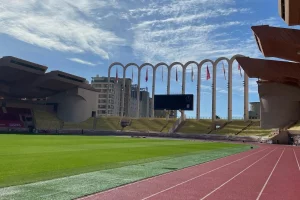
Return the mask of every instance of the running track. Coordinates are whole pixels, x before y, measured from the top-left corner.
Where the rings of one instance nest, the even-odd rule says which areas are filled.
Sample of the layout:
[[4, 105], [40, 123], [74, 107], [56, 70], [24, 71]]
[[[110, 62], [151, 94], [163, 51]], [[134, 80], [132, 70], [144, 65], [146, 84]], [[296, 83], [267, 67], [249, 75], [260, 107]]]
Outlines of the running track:
[[242, 200], [300, 200], [300, 148], [288, 146], [270, 145], [261, 145], [259, 148], [206, 163], [161, 175], [95, 194], [83, 198], [80, 200], [95, 200], [99, 199], [104, 200], [184, 200]]

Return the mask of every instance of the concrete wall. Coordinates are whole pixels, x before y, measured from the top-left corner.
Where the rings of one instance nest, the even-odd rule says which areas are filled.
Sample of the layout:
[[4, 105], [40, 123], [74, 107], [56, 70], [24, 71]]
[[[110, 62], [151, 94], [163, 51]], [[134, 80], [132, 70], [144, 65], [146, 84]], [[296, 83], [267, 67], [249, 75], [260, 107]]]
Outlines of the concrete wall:
[[261, 106], [261, 127], [266, 129], [273, 128], [281, 128], [285, 126], [289, 123], [294, 120], [298, 120], [299, 118], [300, 108], [299, 104], [300, 100], [300, 89], [296, 87], [288, 85], [276, 83], [258, 83], [258, 90], [260, 98]]
[[97, 110], [97, 101], [98, 93], [96, 92], [80, 88], [75, 88], [58, 94], [49, 98], [48, 102], [51, 103], [58, 103], [57, 116], [60, 120], [67, 122], [73, 122], [75, 123], [84, 121], [91, 117], [93, 111], [96, 112]]

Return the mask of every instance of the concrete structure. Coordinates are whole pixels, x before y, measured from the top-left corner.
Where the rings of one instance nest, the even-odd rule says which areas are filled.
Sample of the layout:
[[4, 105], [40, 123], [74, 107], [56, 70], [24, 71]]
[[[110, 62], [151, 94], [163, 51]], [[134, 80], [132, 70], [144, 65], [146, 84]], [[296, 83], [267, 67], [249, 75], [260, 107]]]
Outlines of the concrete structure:
[[[275, 27], [266, 25], [262, 26], [253, 26], [252, 29], [259, 49], [265, 57], [274, 57], [294, 61], [296, 62], [289, 62], [270, 60], [256, 59], [245, 57], [236, 58], [237, 60], [248, 75], [252, 78], [258, 78], [258, 90], [260, 99], [261, 115], [261, 128], [282, 128], [296, 121], [300, 120], [300, 65], [300, 52], [299, 48], [300, 42], [300, 30]], [[279, 13], [283, 20], [289, 25], [300, 25], [300, 20], [299, 16], [300, 12], [300, 2], [297, 0], [279, 0]]]
[[[155, 90], [156, 84], [155, 86], [156, 71], [158, 67], [162, 66], [167, 67], [168, 71], [167, 90], [167, 94], [170, 94], [171, 73], [171, 69], [176, 65], [180, 65], [182, 68], [182, 94], [185, 94], [186, 78], [186, 71], [187, 67], [191, 64], [196, 64], [198, 69], [197, 78], [197, 106], [196, 111], [197, 115], [197, 119], [200, 119], [200, 104], [201, 74], [201, 69], [204, 64], [211, 63], [213, 67], [212, 86], [213, 91], [212, 94], [212, 120], [215, 121], [216, 119], [216, 78], [217, 65], [222, 61], [228, 62], [228, 121], [232, 120], [232, 66], [237, 57], [244, 57], [241, 55], [236, 55], [229, 59], [224, 57], [218, 58], [215, 62], [211, 60], [207, 59], [203, 60], [199, 63], [194, 61], [190, 61], [184, 64], [179, 62], [175, 62], [169, 65], [165, 63], [159, 63], [155, 65], [155, 66], [149, 63], [145, 63], [140, 66], [134, 63], [130, 63], [124, 66], [122, 63], [117, 62], [113, 63], [109, 66], [108, 73], [108, 82], [110, 81], [111, 71], [112, 67], [117, 66], [121, 66], [123, 69], [123, 78], [125, 78], [126, 71], [129, 66], [134, 66], [138, 68], [138, 80], [137, 91], [140, 91], [140, 85], [141, 71], [143, 67], [148, 66], [152, 67], [153, 71], [152, 88], [152, 96], [151, 117], [154, 117], [154, 98]], [[248, 109], [248, 77], [246, 73], [244, 75], [244, 119], [248, 120], [249, 116]], [[123, 99], [124, 95], [122, 92], [121, 101], [122, 101], [121, 105], [124, 105], [124, 101]], [[137, 117], [139, 117], [140, 110], [137, 110]], [[139, 100], [139, 92], [137, 92], [138, 98]], [[184, 113], [181, 114], [184, 116]], [[139, 108], [139, 104], [137, 107]]]
[[250, 102], [250, 108], [249, 115], [249, 119], [260, 119], [260, 102]]
[[122, 112], [121, 107], [121, 96], [123, 87], [123, 79], [118, 79], [118, 81], [117, 82], [116, 78], [111, 78], [109, 83], [108, 81], [108, 77], [103, 77], [95, 76], [97, 77], [92, 77], [91, 85], [96, 89], [97, 89], [99, 93], [98, 100], [98, 106], [97, 115], [100, 116], [122, 116], [124, 112], [124, 116], [129, 116], [131, 111], [130, 112], [131, 98], [131, 79], [125, 79], [125, 93], [124, 91], [125, 98], [123, 110]]
[[[100, 77], [97, 75], [96, 77], [92, 77], [92, 79], [91, 83], [92, 87], [98, 90], [99, 94], [97, 100], [98, 98], [98, 103], [97, 116], [106, 116], [106, 107], [108, 104], [108, 115], [111, 116], [118, 116], [120, 115], [121, 95], [121, 84], [120, 82], [116, 82], [115, 78], [111, 78], [110, 83], [107, 82], [107, 77]], [[106, 101], [107, 97], [108, 94], [108, 102]], [[107, 93], [108, 89], [110, 91]]]
[[298, 0], [278, 0], [278, 6], [279, 14], [284, 21], [290, 26], [296, 25], [300, 25], [300, 19], [299, 15], [300, 5], [300, 1]]
[[138, 104], [137, 98], [138, 94], [137, 96], [138, 89], [137, 91], [138, 85], [133, 85], [131, 88], [131, 98], [133, 102], [132, 101], [131, 108], [131, 115], [132, 117], [136, 117], [137, 111], [139, 111], [139, 117], [149, 117], [149, 106], [150, 102], [148, 88], [140, 88], [139, 101], [139, 103]]
[[97, 103], [95, 99], [98, 94], [96, 90], [86, 83], [86, 79], [60, 71], [54, 71], [46, 73], [47, 67], [20, 59], [14, 57], [8, 56], [0, 59], [0, 96], [3, 97], [2, 101], [10, 101], [10, 99], [46, 99], [45, 104], [55, 104], [57, 116], [60, 120], [68, 122], [79, 122], [84, 121], [94, 115], [97, 109]]

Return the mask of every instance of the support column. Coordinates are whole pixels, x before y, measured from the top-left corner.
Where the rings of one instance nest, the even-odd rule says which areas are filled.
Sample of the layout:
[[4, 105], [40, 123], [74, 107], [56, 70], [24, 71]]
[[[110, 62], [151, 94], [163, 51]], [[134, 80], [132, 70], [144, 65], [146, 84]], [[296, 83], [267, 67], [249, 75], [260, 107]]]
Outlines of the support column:
[[141, 74], [141, 70], [142, 69], [138, 68], [138, 79], [137, 94], [137, 109], [136, 118], [139, 118], [140, 116], [140, 82], [141, 78], [140, 80], [141, 76], [140, 78]]
[[[185, 94], [186, 78], [186, 68], [184, 65], [182, 68], [182, 94]], [[183, 111], [181, 111], [181, 117], [183, 121], [184, 119], [185, 112]]]
[[244, 71], [244, 121], [248, 121], [249, 119], [249, 98], [248, 94], [249, 86], [249, 82], [248, 84], [249, 80], [248, 76]]
[[[106, 96], [106, 117], [108, 117], [108, 108], [109, 102], [108, 104], [109, 100], [109, 90], [110, 89], [108, 88]], [[108, 87], [109, 87], [110, 81], [110, 76], [111, 68], [109, 68], [108, 73], [108, 83], [107, 81]]]
[[121, 99], [121, 117], [125, 116], [124, 115], [125, 98], [125, 83], [126, 73], [126, 69], [124, 69], [123, 72], [123, 78], [122, 82], [123, 84], [121, 88], [122, 88]]
[[200, 105], [201, 101], [200, 103], [201, 88], [201, 70], [202, 66], [198, 66], [198, 70], [197, 81], [197, 109], [196, 114], [197, 120], [200, 120]]
[[153, 73], [152, 88], [152, 99], [151, 106], [152, 104], [151, 109], [152, 109], [151, 112], [151, 116], [152, 118], [156, 117], [154, 115], [154, 102], [155, 88], [156, 84], [155, 86], [156, 74], [156, 68], [153, 68]]
[[[171, 76], [171, 68], [168, 67], [168, 73], [167, 88], [167, 93], [169, 96], [170, 92], [170, 88]], [[166, 113], [167, 117], [166, 118], [168, 121], [169, 117], [169, 111], [167, 111], [167, 115]]]
[[213, 73], [212, 88], [212, 121], [214, 122], [216, 119], [216, 71], [217, 63], [214, 63], [213, 66]]
[[232, 68], [233, 62], [229, 62], [231, 63], [228, 63], [228, 86], [227, 84], [228, 90], [228, 116], [227, 120], [230, 121], [232, 121]]

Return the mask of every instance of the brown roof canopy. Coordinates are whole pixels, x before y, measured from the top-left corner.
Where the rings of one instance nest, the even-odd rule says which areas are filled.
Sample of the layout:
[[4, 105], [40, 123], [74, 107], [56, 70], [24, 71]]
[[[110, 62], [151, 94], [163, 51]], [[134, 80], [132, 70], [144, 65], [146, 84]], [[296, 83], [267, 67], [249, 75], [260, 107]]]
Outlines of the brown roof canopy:
[[251, 27], [254, 33], [259, 49], [265, 57], [275, 57], [279, 58], [293, 61], [300, 62], [300, 30], [294, 29], [289, 29], [283, 28], [273, 27], [266, 25], [261, 26], [253, 26]]
[[300, 63], [288, 62], [271, 60], [257, 59], [246, 57], [240, 57], [236, 58], [236, 59], [238, 63], [239, 63], [246, 73], [250, 78], [258, 78], [274, 82], [284, 83], [291, 84], [295, 84], [299, 85], [300, 81]]

